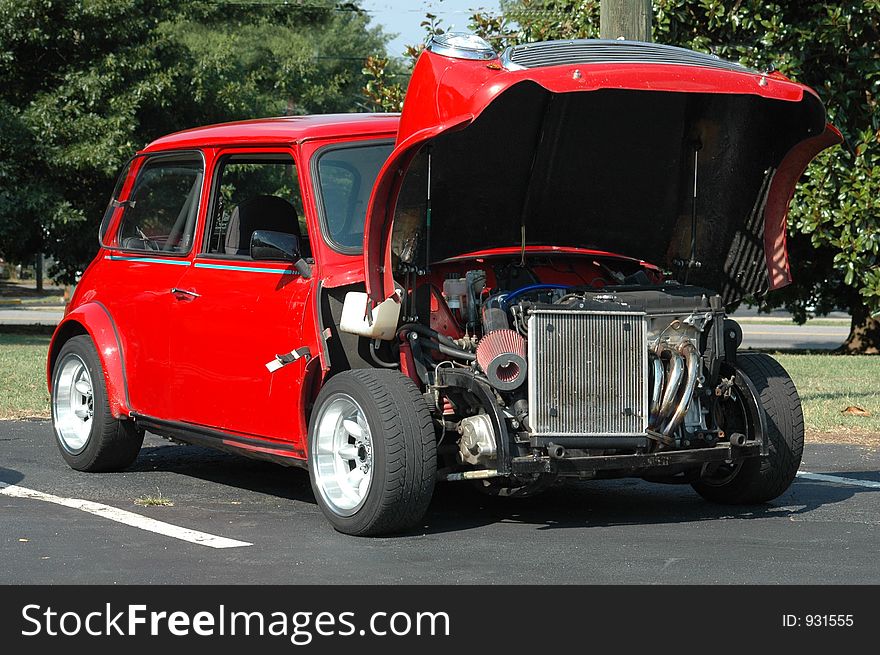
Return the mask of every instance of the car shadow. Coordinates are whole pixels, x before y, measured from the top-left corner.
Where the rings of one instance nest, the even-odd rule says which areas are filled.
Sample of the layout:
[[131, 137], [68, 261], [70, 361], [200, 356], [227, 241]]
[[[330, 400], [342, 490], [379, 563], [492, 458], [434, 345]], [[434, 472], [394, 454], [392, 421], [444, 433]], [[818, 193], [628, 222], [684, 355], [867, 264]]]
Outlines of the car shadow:
[[[687, 524], [718, 520], [743, 520], [788, 518], [807, 514], [824, 507], [848, 500], [857, 495], [880, 491], [876, 489], [845, 486], [800, 479], [781, 497], [769, 503], [747, 506], [720, 505], [706, 501], [687, 485], [664, 485], [632, 479], [585, 482], [572, 482], [557, 486], [536, 497], [526, 498], [489, 497], [461, 484], [439, 486], [423, 527], [409, 534], [438, 534], [472, 529], [503, 522], [533, 525], [539, 530], [595, 528], [665, 524]], [[857, 475], [874, 476], [875, 471]]]
[[[540, 530], [597, 528], [657, 524], [685, 524], [717, 520], [741, 520], [785, 518], [808, 514], [821, 508], [848, 500], [859, 494], [876, 492], [880, 490], [800, 479], [781, 497], [769, 503], [751, 506], [733, 506], [713, 504], [703, 499], [687, 485], [664, 485], [632, 479], [583, 482], [565, 482], [531, 498], [507, 498], [487, 496], [468, 483], [442, 483], [437, 485], [433, 499], [422, 525], [398, 536], [406, 536], [464, 531], [498, 523], [530, 524]], [[134, 472], [162, 471], [176, 473], [215, 483], [298, 502], [315, 503], [307, 472], [196, 446], [169, 444], [144, 447], [136, 462], [128, 470]], [[880, 471], [843, 473], [835, 472], [834, 476], [878, 479]]]
[[16, 470], [3, 467], [0, 467], [0, 482], [4, 483], [7, 485], [15, 485], [25, 478], [24, 474]]
[[291, 468], [194, 445], [169, 443], [165, 445], [143, 447], [136, 461], [126, 470], [132, 472], [170, 472], [240, 489], [300, 502], [315, 503], [307, 472], [299, 468]]
[[[880, 482], [880, 470], [876, 471], [834, 471], [825, 474], [841, 478], [847, 478], [872, 482]], [[865, 491], [870, 491], [870, 488], [866, 488]], [[874, 491], [880, 491], [880, 489], [874, 489]], [[821, 471], [816, 471], [817, 473], [821, 473]]]

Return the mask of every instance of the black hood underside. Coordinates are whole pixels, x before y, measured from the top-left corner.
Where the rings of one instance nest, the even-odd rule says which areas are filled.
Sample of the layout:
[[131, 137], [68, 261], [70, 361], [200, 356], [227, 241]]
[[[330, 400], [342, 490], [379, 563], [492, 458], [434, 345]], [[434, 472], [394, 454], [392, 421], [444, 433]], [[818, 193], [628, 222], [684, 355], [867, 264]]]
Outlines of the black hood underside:
[[[752, 95], [614, 90], [555, 94], [532, 82], [522, 82], [500, 95], [465, 129], [440, 135], [426, 145], [407, 171], [398, 199], [396, 215], [427, 216], [427, 158], [431, 158], [431, 225], [423, 224], [419, 258], [433, 262], [464, 253], [498, 247], [521, 245], [524, 230], [526, 244], [593, 248], [645, 260], [673, 272], [680, 281], [719, 291], [726, 303], [769, 288], [764, 250], [763, 210], [772, 176], [787, 152], [797, 143], [824, 130], [824, 110], [816, 98], [806, 93], [800, 102], [773, 100]], [[695, 162], [697, 198], [693, 221]]]

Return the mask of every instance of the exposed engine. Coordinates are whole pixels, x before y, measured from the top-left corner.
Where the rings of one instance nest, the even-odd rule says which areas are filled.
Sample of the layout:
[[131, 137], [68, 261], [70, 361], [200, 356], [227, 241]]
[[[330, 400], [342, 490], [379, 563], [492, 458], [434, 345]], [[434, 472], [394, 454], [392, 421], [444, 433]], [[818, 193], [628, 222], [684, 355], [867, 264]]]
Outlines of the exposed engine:
[[[435, 401], [444, 418], [444, 428], [457, 431], [457, 461], [490, 469], [499, 452], [499, 427], [472, 396], [442, 382], [456, 370], [490, 390], [521, 453], [540, 451], [561, 459], [569, 452], [642, 452], [712, 446], [724, 435], [711, 418], [711, 399], [717, 392], [718, 369], [725, 350], [724, 314], [720, 299], [701, 288], [652, 280], [641, 269], [627, 276], [604, 267], [601, 284], [540, 283], [534, 276], [520, 275], [517, 288], [503, 288], [500, 283], [515, 281], [497, 271], [474, 269], [442, 281], [442, 293], [433, 293], [431, 316], [432, 329], [411, 327], [422, 336], [421, 345], [433, 351], [434, 372], [425, 371], [432, 378]], [[491, 289], [487, 277], [497, 283]]]

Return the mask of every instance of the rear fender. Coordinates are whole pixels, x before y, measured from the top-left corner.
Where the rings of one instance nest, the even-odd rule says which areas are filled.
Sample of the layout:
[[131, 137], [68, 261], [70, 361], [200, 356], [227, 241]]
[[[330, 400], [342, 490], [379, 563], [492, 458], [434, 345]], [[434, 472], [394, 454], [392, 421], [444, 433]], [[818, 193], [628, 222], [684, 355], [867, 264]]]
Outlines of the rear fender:
[[75, 336], [86, 334], [92, 339], [101, 362], [110, 410], [114, 418], [123, 418], [130, 415], [131, 409], [129, 401], [122, 343], [114, 321], [106, 307], [98, 301], [91, 301], [77, 307], [65, 316], [52, 337], [47, 362], [47, 382], [50, 394], [52, 390], [52, 372], [59, 353], [65, 342]]

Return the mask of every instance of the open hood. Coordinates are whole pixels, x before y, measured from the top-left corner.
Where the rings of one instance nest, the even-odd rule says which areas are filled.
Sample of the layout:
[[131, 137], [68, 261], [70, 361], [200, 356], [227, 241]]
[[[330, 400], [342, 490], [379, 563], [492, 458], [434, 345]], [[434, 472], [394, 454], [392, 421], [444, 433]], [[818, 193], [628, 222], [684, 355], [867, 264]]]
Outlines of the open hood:
[[710, 56], [667, 46], [616, 41], [573, 41], [530, 44], [507, 50], [500, 58], [487, 49], [460, 49], [433, 42], [417, 61], [408, 89], [395, 148], [377, 178], [366, 217], [364, 251], [368, 291], [374, 304], [392, 295], [397, 256], [391, 257], [396, 228], [416, 237], [414, 265], [421, 266], [466, 252], [525, 244], [592, 248], [642, 259], [673, 271], [679, 279], [718, 291], [727, 302], [791, 282], [785, 245], [786, 213], [798, 179], [817, 152], [841, 141], [840, 132], [826, 123], [823, 105], [812, 90], [776, 74], [762, 74]]

